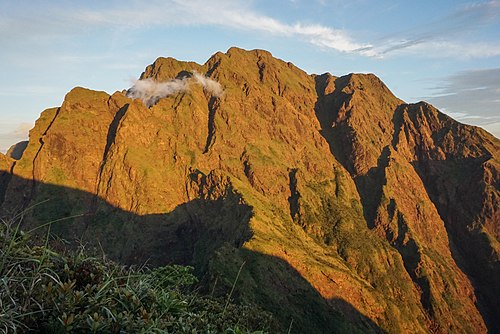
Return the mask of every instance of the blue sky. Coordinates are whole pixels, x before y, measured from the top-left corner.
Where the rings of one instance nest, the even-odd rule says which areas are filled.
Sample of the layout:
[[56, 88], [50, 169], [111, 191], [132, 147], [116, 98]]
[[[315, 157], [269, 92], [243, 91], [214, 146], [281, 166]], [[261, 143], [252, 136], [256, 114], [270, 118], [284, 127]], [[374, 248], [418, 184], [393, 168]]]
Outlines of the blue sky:
[[336, 76], [354, 72], [371, 72], [379, 76], [397, 96], [408, 102], [427, 101], [462, 122], [482, 126], [500, 138], [500, 1], [425, 0], [421, 1], [363, 0], [213, 0], [85, 1], [71, 1], [67, 0], [41, 1], [0, 0], [0, 150], [5, 151], [11, 144], [24, 139], [41, 111], [61, 104], [65, 94], [75, 85], [110, 92], [130, 88], [132, 79], [137, 78], [145, 67], [161, 55], [204, 63], [213, 53], [237, 46], [248, 49], [264, 48], [283, 60], [290, 61], [310, 73], [330, 72]]

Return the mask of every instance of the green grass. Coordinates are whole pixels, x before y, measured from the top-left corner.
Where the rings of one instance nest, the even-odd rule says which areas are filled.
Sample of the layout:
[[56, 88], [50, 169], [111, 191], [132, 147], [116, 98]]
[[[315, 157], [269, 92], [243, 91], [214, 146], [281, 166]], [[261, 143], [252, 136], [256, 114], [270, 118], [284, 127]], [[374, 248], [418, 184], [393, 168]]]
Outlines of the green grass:
[[255, 307], [229, 303], [229, 298], [214, 298], [200, 295], [196, 289], [198, 280], [193, 274], [193, 267], [173, 265], [153, 269], [124, 267], [101, 256], [90, 256], [83, 246], [77, 251], [57, 252], [50, 244], [49, 235], [44, 241], [35, 243], [32, 237], [19, 229], [20, 221], [19, 217], [8, 221], [0, 220], [0, 333], [42, 332], [49, 333], [263, 333], [276, 327], [270, 315]]

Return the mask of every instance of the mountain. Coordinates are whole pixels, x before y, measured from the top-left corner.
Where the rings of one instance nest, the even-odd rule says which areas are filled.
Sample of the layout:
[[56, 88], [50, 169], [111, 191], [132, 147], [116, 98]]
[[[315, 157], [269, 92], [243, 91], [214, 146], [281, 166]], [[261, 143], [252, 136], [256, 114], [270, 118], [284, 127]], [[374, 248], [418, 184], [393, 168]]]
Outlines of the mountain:
[[20, 142], [15, 144], [10, 147], [6, 153], [7, 156], [12, 158], [16, 160], [19, 160], [22, 156], [22, 155], [28, 144], [28, 141], [22, 141]]
[[[67, 94], [61, 107], [44, 110], [30, 133], [29, 142], [19, 159], [0, 155], [0, 201], [4, 215], [24, 210], [24, 224], [30, 227], [49, 226], [52, 234], [100, 247], [111, 257], [124, 263], [193, 264], [210, 293], [225, 295], [235, 283], [234, 299], [257, 304], [275, 314], [285, 328], [298, 333], [444, 333], [453, 332], [480, 333], [500, 331], [499, 237], [500, 215], [499, 140], [480, 128], [460, 124], [425, 102], [410, 105], [394, 96], [381, 80], [371, 74], [311, 75], [265, 51], [231, 48], [225, 53], [215, 53], [204, 65], [160, 57], [141, 74], [141, 82], [150, 85], [141, 93], [150, 95], [147, 105], [135, 97], [139, 88], [111, 94], [76, 87]], [[223, 92], [216, 92], [214, 85], [222, 86]]]

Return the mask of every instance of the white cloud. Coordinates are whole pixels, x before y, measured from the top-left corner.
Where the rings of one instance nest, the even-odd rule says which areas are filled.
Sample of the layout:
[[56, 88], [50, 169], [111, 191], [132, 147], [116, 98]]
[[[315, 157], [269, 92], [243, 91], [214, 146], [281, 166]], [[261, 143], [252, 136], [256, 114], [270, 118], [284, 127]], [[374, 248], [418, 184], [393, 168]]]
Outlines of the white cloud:
[[498, 79], [500, 76], [500, 68], [485, 69], [462, 71], [441, 80], [441, 86], [431, 88], [434, 94], [427, 98], [431, 103], [435, 105], [441, 110], [452, 117], [464, 122], [485, 127], [495, 135], [500, 138], [500, 132], [498, 126], [500, 119], [500, 82]]
[[0, 122], [0, 152], [5, 153], [12, 145], [24, 140], [27, 140], [29, 131], [33, 126], [33, 124], [25, 122], [17, 123], [8, 122]]
[[79, 33], [82, 28], [91, 29], [104, 26], [134, 29], [156, 26], [178, 26], [211, 25], [247, 31], [257, 32], [300, 39], [315, 45], [343, 52], [356, 52], [360, 49], [367, 48], [371, 45], [354, 41], [346, 31], [325, 26], [296, 23], [291, 24], [283, 22], [255, 11], [242, 1], [213, 0], [208, 4], [202, 0], [182, 1], [178, 0], [162, 1], [157, 0], [146, 3], [139, 1], [133, 1], [127, 4], [117, 3], [106, 8], [97, 10], [82, 8], [75, 8], [71, 11], [64, 9], [51, 8], [36, 13], [36, 20], [26, 20], [26, 14], [20, 19], [5, 17], [10, 23], [0, 26], [0, 39], [27, 36], [36, 40], [43, 38]]
[[[482, 29], [494, 27], [498, 29], [500, 22], [500, 2], [495, 0], [464, 5], [446, 16], [430, 21], [420, 21], [418, 25], [406, 31], [394, 33], [373, 43], [371, 50], [373, 54], [383, 57], [392, 54], [408, 53], [426, 57], [441, 58], [483, 58], [500, 56], [500, 43], [498, 39], [492, 39], [487, 36], [483, 36], [483, 40], [480, 39]], [[472, 34], [473, 39], [469, 38]]]
[[308, 25], [296, 24], [291, 27], [292, 34], [306, 38], [311, 43], [318, 46], [333, 49], [344, 52], [354, 52], [369, 56], [375, 56], [377, 55], [370, 50], [371, 45], [367, 44], [362, 44], [352, 41], [345, 33], [340, 30], [336, 30], [326, 27], [318, 25]]
[[140, 9], [131, 7], [125, 9], [117, 8], [112, 9], [108, 12], [99, 12], [85, 11], [77, 14], [77, 19], [90, 24], [122, 24], [134, 27], [139, 27], [151, 25], [212, 25], [272, 34], [277, 36], [298, 37], [310, 43], [344, 52], [354, 52], [358, 49], [370, 46], [355, 42], [343, 31], [319, 25], [287, 24], [268, 16], [256, 12], [239, 1], [231, 1], [217, 0], [211, 1], [209, 6], [205, 1], [196, 0], [192, 1], [174, 1], [151, 2], [145, 7], [141, 2]]
[[373, 54], [384, 57], [390, 54], [414, 54], [428, 58], [453, 58], [458, 59], [484, 58], [500, 56], [500, 44], [495, 45], [487, 42], [458, 42], [442, 40], [403, 40], [401, 41], [390, 41], [383, 45], [372, 49]]
[[18, 137], [27, 139], [29, 131], [33, 128], [33, 124], [31, 123], [20, 123], [14, 130], [12, 133], [13, 135]]
[[[102, 27], [111, 27], [115, 29], [139, 29], [151, 27], [186, 26], [208, 25], [298, 39], [321, 48], [379, 58], [406, 53], [429, 57], [478, 58], [500, 56], [500, 43], [497, 39], [485, 38], [477, 40], [475, 32], [498, 25], [500, 20], [500, 1], [489, 1], [465, 5], [460, 7], [448, 15], [430, 21], [423, 17], [413, 28], [391, 34], [369, 42], [354, 39], [347, 30], [316, 24], [306, 24], [299, 22], [284, 22], [270, 16], [260, 13], [251, 7], [251, 2], [240, 0], [213, 0], [209, 3], [201, 0], [151, 0], [146, 3], [136, 0], [130, 0], [123, 2], [114, 1], [101, 3], [98, 8], [87, 7], [61, 8], [45, 4], [43, 10], [34, 6], [21, 13], [13, 15], [2, 15], [0, 22], [0, 39], [15, 43], [29, 37], [35, 42], [56, 36], [75, 34]], [[472, 33], [474, 40], [470, 39]], [[70, 61], [79, 59], [66, 59]]]
[[159, 99], [180, 93], [188, 92], [190, 81], [202, 86], [205, 91], [215, 97], [221, 97], [223, 93], [223, 90], [221, 86], [218, 82], [199, 73], [194, 72], [191, 79], [190, 77], [186, 77], [179, 79], [174, 79], [163, 82], [157, 82], [151, 78], [135, 81], [133, 86], [127, 91], [127, 96], [134, 99], [141, 99], [144, 104], [148, 107], [150, 107], [157, 103]]
[[135, 81], [134, 85], [127, 91], [127, 96], [134, 99], [141, 99], [144, 104], [149, 107], [157, 103], [158, 100], [165, 97], [179, 93], [186, 92], [188, 89], [188, 84], [186, 80], [182, 79], [176, 79], [165, 82], [157, 82], [150, 78], [147, 79]]
[[216, 97], [221, 97], [223, 94], [223, 89], [221, 85], [216, 81], [199, 73], [195, 71], [193, 74], [193, 77], [196, 83], [200, 84], [204, 89], [207, 92], [212, 95]]
[[119, 24], [136, 28], [153, 25], [212, 25], [294, 38], [302, 40], [325, 49], [332, 49], [340, 52], [355, 53], [365, 56], [382, 58], [390, 54], [404, 51], [428, 57], [479, 58], [500, 56], [500, 45], [498, 41], [469, 42], [459, 39], [462, 35], [489, 25], [498, 23], [500, 16], [500, 4], [497, 0], [463, 6], [446, 16], [430, 22], [421, 21], [419, 26], [370, 43], [355, 41], [346, 31], [325, 26], [298, 23], [288, 24], [257, 12], [241, 1], [212, 0], [208, 6], [203, 0], [172, 0], [170, 1], [150, 1], [146, 7], [141, 1], [134, 6], [114, 8], [103, 12], [82, 11], [76, 14], [79, 19], [90, 24]]
[[0, 85], [0, 97], [5, 96], [19, 97], [34, 96], [41, 96], [60, 93], [60, 88], [58, 87], [44, 85], [46, 86], [26, 85], [21, 86], [19, 85]]
[[483, 128], [494, 135], [498, 138], [500, 138], [500, 122], [497, 122], [489, 124], [483, 126]]

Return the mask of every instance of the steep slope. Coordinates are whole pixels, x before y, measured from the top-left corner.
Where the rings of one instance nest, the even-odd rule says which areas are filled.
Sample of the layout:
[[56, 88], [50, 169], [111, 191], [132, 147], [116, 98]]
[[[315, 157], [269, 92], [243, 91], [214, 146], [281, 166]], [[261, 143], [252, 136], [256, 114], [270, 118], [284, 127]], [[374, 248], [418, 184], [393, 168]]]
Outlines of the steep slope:
[[[449, 250], [449, 239], [442, 220], [428, 194], [417, 171], [413, 166], [414, 160], [400, 153], [395, 143], [400, 131], [393, 123], [399, 124], [397, 118], [403, 106], [374, 75], [351, 75], [340, 78], [324, 75], [316, 78], [320, 88], [317, 109], [318, 117], [322, 124], [322, 133], [330, 144], [331, 150], [348, 169], [355, 182], [363, 204], [366, 221], [381, 237], [385, 237], [394, 248], [401, 254], [406, 270], [419, 291], [422, 305], [431, 319], [431, 326], [441, 331], [455, 330], [475, 321], [473, 317], [468, 320], [468, 315], [475, 306], [472, 284], [457, 266]], [[460, 301], [464, 296], [470, 296], [467, 306]], [[446, 319], [445, 314], [458, 314], [462, 316]], [[417, 130], [423, 127], [416, 123]], [[473, 331], [473, 326], [466, 331]], [[443, 306], [449, 310], [442, 310]]]
[[12, 158], [16, 160], [19, 160], [27, 146], [28, 142], [29, 141], [22, 141], [20, 142], [15, 144], [11, 146], [8, 150], [6, 154], [7, 156]]
[[480, 128], [468, 126], [458, 123], [426, 103], [420, 103], [415, 105], [403, 105], [395, 115], [395, 119], [397, 135], [394, 140], [394, 145], [414, 167], [421, 178], [432, 200], [444, 221], [450, 237], [451, 250], [464, 271], [476, 282], [477, 292], [489, 321], [495, 323], [496, 329], [500, 324], [495, 312], [500, 306], [498, 278], [500, 274], [499, 251], [500, 193], [499, 188], [499, 141]]
[[[241, 268], [237, 299], [259, 303], [277, 315], [286, 328], [292, 320], [296, 332], [376, 332], [409, 333], [442, 332], [486, 332], [484, 317], [493, 331], [497, 327], [492, 316], [498, 304], [494, 292], [499, 290], [493, 276], [498, 270], [498, 140], [479, 129], [457, 123], [425, 104], [408, 105], [396, 98], [376, 76], [353, 74], [338, 78], [328, 75], [312, 76], [262, 50], [246, 51], [233, 47], [225, 53], [216, 53], [203, 66], [162, 57], [146, 68], [140, 79], [163, 81], [185, 77], [190, 89], [162, 98], [150, 108], [118, 91], [114, 95], [77, 88], [68, 93], [61, 108], [45, 110], [30, 133], [30, 140], [19, 162], [5, 157], [0, 162], [2, 188], [6, 194], [2, 209], [8, 212], [47, 200], [27, 213], [26, 223], [34, 226], [61, 219], [50, 228], [67, 238], [79, 238], [101, 246], [113, 257], [128, 263], [148, 260], [153, 264], [176, 262], [195, 264], [211, 291], [225, 294]], [[193, 70], [221, 83], [225, 93], [220, 97], [192, 80]], [[474, 190], [462, 198], [464, 186]]]
[[2, 205], [5, 199], [5, 195], [7, 190], [8, 185], [10, 182], [12, 178], [12, 168], [14, 164], [14, 163], [13, 159], [9, 157], [2, 154], [0, 154], [0, 205]]

